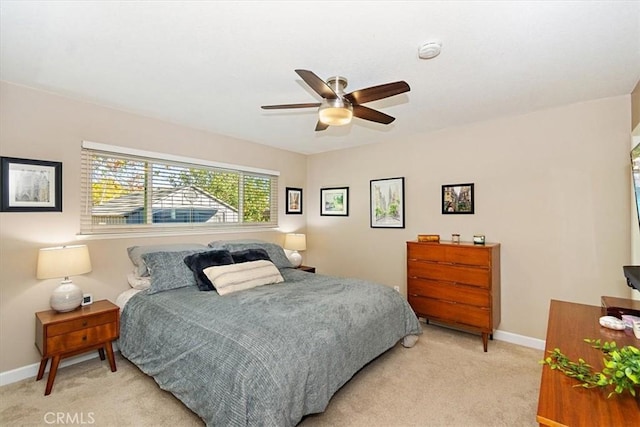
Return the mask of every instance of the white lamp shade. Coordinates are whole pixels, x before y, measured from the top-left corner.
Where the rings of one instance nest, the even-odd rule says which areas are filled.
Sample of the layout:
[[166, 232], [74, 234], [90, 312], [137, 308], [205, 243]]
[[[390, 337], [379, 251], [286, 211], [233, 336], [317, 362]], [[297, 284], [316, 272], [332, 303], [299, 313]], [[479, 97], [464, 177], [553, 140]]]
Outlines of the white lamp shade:
[[285, 239], [284, 248], [289, 250], [296, 251], [301, 251], [306, 250], [306, 235], [304, 234], [290, 233], [285, 235]]
[[40, 249], [38, 258], [37, 271], [37, 279], [62, 278], [88, 273], [92, 270], [88, 247], [85, 245], [76, 245], [72, 246], [65, 246]]
[[76, 245], [72, 246], [66, 246], [40, 249], [38, 258], [37, 269], [37, 279], [64, 278], [60, 285], [54, 290], [50, 298], [50, 306], [55, 310], [61, 312], [71, 311], [80, 306], [83, 298], [82, 290], [68, 278], [71, 276], [88, 273], [92, 270], [88, 249], [86, 245]]

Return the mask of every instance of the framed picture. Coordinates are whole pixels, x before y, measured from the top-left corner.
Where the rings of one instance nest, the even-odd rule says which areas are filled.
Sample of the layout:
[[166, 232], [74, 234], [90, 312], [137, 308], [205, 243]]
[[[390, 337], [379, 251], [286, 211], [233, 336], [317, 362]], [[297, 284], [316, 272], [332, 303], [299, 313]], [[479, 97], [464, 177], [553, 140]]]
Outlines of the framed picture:
[[460, 184], [442, 185], [442, 214], [474, 214], [474, 183], [466, 183], [464, 184]]
[[303, 214], [302, 203], [302, 196], [303, 190], [300, 188], [286, 187], [286, 214]]
[[320, 214], [323, 216], [348, 216], [348, 187], [337, 187], [333, 188], [321, 188], [321, 210]]
[[58, 162], [34, 160], [6, 157], [0, 157], [0, 189], [1, 193], [0, 212], [33, 212], [62, 211], [62, 163]]
[[404, 177], [394, 178], [370, 180], [370, 219], [372, 228], [405, 228], [404, 199]]

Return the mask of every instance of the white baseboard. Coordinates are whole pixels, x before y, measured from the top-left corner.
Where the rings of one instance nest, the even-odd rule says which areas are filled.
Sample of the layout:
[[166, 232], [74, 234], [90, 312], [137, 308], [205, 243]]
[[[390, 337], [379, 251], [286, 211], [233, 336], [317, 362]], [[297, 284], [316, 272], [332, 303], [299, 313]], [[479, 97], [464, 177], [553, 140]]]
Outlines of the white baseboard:
[[[544, 350], [546, 341], [509, 332], [496, 330], [493, 335], [494, 339], [524, 346], [540, 350]], [[32, 377], [36, 378], [39, 367], [39, 363], [38, 363], [0, 373], [0, 386], [6, 385]], [[92, 352], [83, 355], [63, 360], [60, 364], [60, 368], [79, 363], [98, 357], [97, 352]], [[50, 363], [49, 363], [45, 372], [49, 372]], [[117, 347], [114, 343], [114, 352], [118, 351]]]
[[504, 331], [496, 330], [493, 335], [494, 339], [511, 343], [528, 347], [540, 350], [544, 350], [546, 342], [543, 340], [538, 339]]
[[[0, 386], [3, 386], [33, 377], [34, 380], [38, 372], [40, 363], [33, 364], [0, 373]], [[59, 365], [59, 369], [99, 357], [98, 356], [98, 351], [92, 352], [62, 360]], [[48, 373], [50, 368], [51, 362], [49, 362], [44, 373]], [[118, 352], [117, 346], [114, 342], [113, 347], [114, 353]], [[46, 375], [42, 378], [46, 383]]]
[[[513, 333], [499, 330], [496, 330], [493, 334], [493, 339], [540, 350], [545, 350], [546, 341], [538, 339]], [[447, 328], [459, 330], [465, 330], [463, 329], [459, 329], [454, 326], [447, 324], [442, 324], [438, 322], [432, 321], [430, 323]], [[419, 321], [424, 321], [426, 320], [420, 316]]]

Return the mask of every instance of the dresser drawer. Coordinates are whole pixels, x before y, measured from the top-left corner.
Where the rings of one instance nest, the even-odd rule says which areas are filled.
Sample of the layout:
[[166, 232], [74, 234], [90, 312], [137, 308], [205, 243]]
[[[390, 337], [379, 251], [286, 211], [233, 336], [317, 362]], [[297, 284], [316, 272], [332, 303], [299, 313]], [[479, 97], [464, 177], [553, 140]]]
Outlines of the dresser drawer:
[[488, 288], [490, 284], [490, 270], [486, 268], [475, 267], [428, 262], [414, 261], [410, 260], [408, 263], [408, 278], [421, 278], [458, 283], [462, 283], [470, 285]]
[[48, 326], [47, 334], [49, 337], [83, 329], [89, 328], [100, 325], [116, 322], [118, 315], [118, 311], [112, 311], [95, 315], [82, 317], [72, 320], [52, 324]]
[[60, 352], [69, 352], [103, 342], [113, 340], [118, 337], [117, 324], [114, 322], [89, 328], [50, 337], [46, 342], [46, 354], [51, 355]]
[[429, 319], [438, 320], [448, 323], [453, 323], [468, 326], [487, 331], [491, 331], [490, 320], [490, 310], [488, 309], [452, 302], [416, 296], [409, 295], [409, 303], [418, 316], [425, 317]]
[[412, 296], [420, 296], [462, 303], [479, 307], [490, 308], [490, 296], [489, 291], [481, 288], [454, 284], [429, 280], [410, 278], [408, 282], [408, 294]]
[[415, 259], [467, 265], [473, 265], [489, 267], [491, 264], [491, 251], [485, 247], [475, 247], [451, 245], [428, 243], [411, 243], [407, 245], [407, 255], [408, 259]]

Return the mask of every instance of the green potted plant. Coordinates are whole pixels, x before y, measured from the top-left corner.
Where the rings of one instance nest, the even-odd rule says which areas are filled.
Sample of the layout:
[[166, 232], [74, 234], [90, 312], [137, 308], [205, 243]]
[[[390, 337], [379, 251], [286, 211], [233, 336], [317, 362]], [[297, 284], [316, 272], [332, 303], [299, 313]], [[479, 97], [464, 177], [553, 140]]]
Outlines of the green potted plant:
[[558, 370], [568, 376], [579, 380], [582, 384], [575, 384], [586, 388], [605, 387], [614, 388], [607, 397], [627, 392], [638, 399], [640, 395], [637, 391], [640, 387], [640, 349], [630, 345], [618, 348], [615, 341], [601, 343], [601, 339], [583, 339], [594, 348], [601, 350], [604, 355], [602, 371], [597, 372], [581, 358], [576, 362], [572, 361], [557, 348], [548, 352], [551, 354], [539, 363], [547, 365], [553, 370]]

